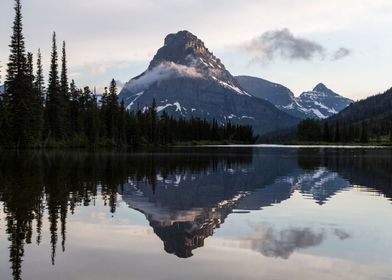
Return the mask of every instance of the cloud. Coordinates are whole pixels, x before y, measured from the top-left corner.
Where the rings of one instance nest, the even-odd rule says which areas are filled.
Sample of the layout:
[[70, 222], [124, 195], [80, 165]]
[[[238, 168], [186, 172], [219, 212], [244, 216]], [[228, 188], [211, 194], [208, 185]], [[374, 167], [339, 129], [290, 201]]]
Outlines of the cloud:
[[[328, 52], [326, 48], [317, 42], [304, 38], [295, 36], [289, 29], [285, 28], [286, 29], [267, 31], [260, 36], [249, 41], [243, 44], [240, 48], [244, 51], [254, 55], [253, 62], [258, 62], [264, 64], [268, 63], [279, 57], [291, 61], [310, 61], [316, 58], [323, 59], [326, 57]], [[342, 47], [332, 54], [332, 60], [338, 60], [343, 58], [350, 54], [350, 50], [346, 48]]]
[[[280, 231], [266, 225], [254, 226], [255, 232], [253, 237], [248, 239], [245, 243], [251, 249], [258, 252], [267, 257], [287, 259], [298, 249], [304, 249], [321, 245], [328, 236], [328, 232], [325, 230], [315, 231], [310, 228], [293, 228], [285, 229]], [[340, 229], [335, 229], [331, 231], [332, 235], [336, 236], [339, 240], [343, 241], [351, 237], [351, 235]]]
[[141, 76], [133, 79], [129, 82], [124, 85], [129, 90], [133, 92], [138, 92], [144, 90], [154, 83], [169, 79], [176, 78], [186, 77], [195, 78], [203, 78], [202, 74], [198, 72], [196, 68], [177, 64], [172, 62], [163, 62], [152, 69], [147, 71]]
[[332, 60], [339, 60], [344, 58], [350, 55], [351, 54], [351, 50], [350, 50], [346, 48], [342, 47], [338, 49], [332, 56]]
[[106, 73], [108, 69], [109, 66], [106, 64], [104, 63], [102, 64], [88, 63], [84, 65], [84, 67], [87, 73], [94, 77], [102, 75]]
[[278, 232], [271, 228], [264, 229], [258, 229], [259, 238], [251, 239], [251, 249], [261, 253], [265, 256], [270, 257], [288, 259], [295, 250], [300, 249], [316, 246], [320, 245], [326, 237], [324, 233], [322, 232], [317, 233], [313, 232], [309, 228], [297, 229], [291, 229], [285, 230]]
[[128, 62], [106, 62], [102, 63], [85, 63], [83, 66], [85, 71], [91, 76], [96, 77], [101, 76], [107, 73], [109, 70], [114, 69], [126, 69], [130, 67], [132, 63]]

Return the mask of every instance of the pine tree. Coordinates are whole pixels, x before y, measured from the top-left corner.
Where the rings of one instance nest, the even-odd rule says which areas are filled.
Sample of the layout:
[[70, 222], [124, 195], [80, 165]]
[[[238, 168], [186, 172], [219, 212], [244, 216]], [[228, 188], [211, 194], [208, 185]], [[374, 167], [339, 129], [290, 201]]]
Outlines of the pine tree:
[[13, 24], [13, 33], [11, 37], [10, 52], [9, 61], [7, 65], [8, 66], [7, 73], [7, 82], [10, 83], [14, 81], [18, 76], [24, 76], [26, 73], [26, 54], [24, 38], [23, 32], [22, 17], [21, 9], [22, 9], [20, 0], [15, 0], [15, 6], [14, 8], [15, 12], [15, 16]]
[[65, 100], [69, 100], [69, 95], [68, 76], [67, 64], [66, 47], [66, 43], [67, 42], [63, 41], [62, 54], [62, 59], [60, 80], [60, 84], [61, 92], [64, 97]]
[[367, 143], [369, 141], [368, 130], [367, 122], [365, 121], [363, 121], [361, 127], [362, 125], [361, 133], [360, 142], [365, 143]]
[[392, 144], [392, 123], [391, 121], [389, 132], [389, 140]]
[[44, 79], [42, 61], [42, 57], [40, 49], [38, 49], [36, 67], [37, 67], [35, 79], [34, 84], [35, 87], [41, 95], [42, 100], [43, 100], [44, 94]]
[[69, 136], [71, 134], [70, 121], [71, 117], [70, 106], [70, 91], [68, 81], [67, 57], [66, 50], [66, 43], [67, 42], [63, 41], [62, 52], [61, 64], [60, 83], [60, 89], [61, 97], [63, 104], [64, 117], [62, 121], [63, 121], [63, 126], [64, 132], [63, 132], [65, 136]]
[[15, 0], [15, 16], [13, 28], [13, 33], [11, 37], [10, 53], [7, 72], [6, 89], [4, 96], [4, 112], [6, 121], [3, 128], [9, 137], [9, 144], [17, 148], [28, 146], [34, 143], [38, 140], [37, 118], [35, 116], [35, 93], [32, 84], [32, 55], [27, 56], [25, 49], [25, 45], [23, 33], [21, 6], [20, 0]]
[[32, 87], [34, 82], [34, 77], [33, 58], [33, 54], [29, 52], [28, 54], [27, 52], [27, 74], [29, 81], [31, 84]]
[[330, 142], [331, 139], [330, 134], [330, 130], [328, 122], [325, 122], [324, 124], [323, 139], [326, 142]]
[[46, 105], [47, 112], [46, 116], [47, 130], [48, 136], [56, 140], [63, 140], [65, 136], [64, 132], [65, 110], [65, 101], [64, 96], [61, 91], [58, 69], [58, 56], [56, 40], [56, 34], [53, 32], [52, 45], [51, 62], [49, 76]]
[[337, 122], [335, 128], [335, 142], [337, 142], [337, 143], [341, 141], [340, 130], [340, 126], [339, 122]]

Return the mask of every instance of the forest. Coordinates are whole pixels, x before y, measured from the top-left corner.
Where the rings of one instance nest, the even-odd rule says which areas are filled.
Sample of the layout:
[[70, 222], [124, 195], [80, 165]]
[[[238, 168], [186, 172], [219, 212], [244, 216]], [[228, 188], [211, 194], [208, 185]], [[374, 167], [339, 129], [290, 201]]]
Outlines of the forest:
[[60, 148], [64, 147], [83, 148], [114, 147], [135, 147], [148, 145], [161, 146], [193, 142], [254, 143], [256, 139], [251, 126], [242, 126], [195, 118], [187, 119], [175, 119], [164, 112], [158, 114], [155, 100], [151, 100], [151, 107], [129, 112], [117, 97], [118, 89], [114, 78], [99, 99], [96, 90], [87, 86], [80, 88], [76, 86], [75, 81], [69, 81], [67, 63], [66, 43], [63, 41], [60, 55], [57, 45], [56, 33], [53, 32], [51, 58], [48, 81], [46, 87], [42, 61], [42, 55], [39, 49], [35, 61], [32, 53], [26, 51], [22, 20], [21, 0], [15, 0], [15, 15], [11, 38], [9, 59], [4, 80], [4, 92], [0, 97], [0, 147], [13, 149], [26, 148]]

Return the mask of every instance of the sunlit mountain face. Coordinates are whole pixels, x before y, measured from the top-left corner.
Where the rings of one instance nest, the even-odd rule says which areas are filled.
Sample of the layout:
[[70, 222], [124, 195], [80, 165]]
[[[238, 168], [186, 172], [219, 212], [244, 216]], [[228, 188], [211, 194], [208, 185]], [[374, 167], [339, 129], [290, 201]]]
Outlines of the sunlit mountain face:
[[[369, 203], [376, 197], [384, 199], [390, 207], [392, 174], [392, 151], [387, 149], [327, 149], [274, 149], [248, 148], [175, 148], [169, 150], [126, 153], [108, 152], [95, 154], [83, 153], [54, 153], [3, 154], [0, 159], [0, 235], [1, 249], [9, 252], [3, 255], [0, 278], [23, 279], [23, 270], [31, 268], [32, 252], [45, 249], [48, 256], [43, 265], [54, 265], [54, 269], [63, 267], [70, 251], [77, 258], [82, 247], [89, 250], [105, 247], [103, 240], [99, 240], [100, 231], [105, 229], [115, 235], [124, 229], [122, 233], [130, 238], [148, 238], [159, 242], [154, 247], [157, 251], [164, 252], [164, 256], [173, 256], [182, 259], [197, 259], [195, 252], [199, 254], [222, 245], [256, 252], [266, 258], [288, 260], [295, 257], [298, 251], [310, 251], [317, 255], [330, 253], [316, 251], [333, 240], [335, 245], [355, 238], [356, 220], [344, 220], [359, 211], [353, 199], [360, 193], [360, 198], [369, 197]], [[99, 224], [87, 243], [77, 241], [80, 231], [87, 231]], [[340, 206], [340, 200], [346, 198], [348, 207], [338, 220], [335, 216]], [[342, 228], [338, 222], [340, 218], [354, 227]], [[289, 213], [297, 213], [292, 218]], [[41, 279], [51, 279], [51, 275]], [[145, 234], [135, 234], [141, 231]]]

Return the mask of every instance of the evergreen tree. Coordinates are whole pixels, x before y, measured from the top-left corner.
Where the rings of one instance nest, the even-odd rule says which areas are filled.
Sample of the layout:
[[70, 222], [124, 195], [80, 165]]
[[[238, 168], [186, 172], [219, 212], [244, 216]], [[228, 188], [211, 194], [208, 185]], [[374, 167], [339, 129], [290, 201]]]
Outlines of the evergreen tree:
[[71, 135], [71, 131], [70, 124], [71, 114], [69, 106], [70, 106], [70, 93], [68, 81], [67, 57], [66, 52], [66, 43], [67, 42], [63, 41], [62, 52], [61, 64], [60, 83], [60, 89], [61, 97], [63, 104], [64, 117], [62, 121], [63, 121], [63, 125], [62, 125], [64, 130], [63, 132], [65, 136], [67, 136]]
[[149, 133], [150, 143], [156, 143], [157, 141], [157, 136], [156, 138], [157, 130], [157, 107], [155, 98], [154, 97], [149, 113]]
[[70, 104], [69, 108], [70, 116], [70, 135], [75, 138], [78, 134], [80, 135], [82, 131], [82, 128], [81, 123], [82, 125], [81, 116], [81, 110], [82, 110], [80, 102], [81, 98], [81, 93], [79, 89], [77, 88], [74, 80], [72, 80], [70, 86]]
[[32, 84], [32, 56], [26, 54], [23, 32], [21, 5], [20, 0], [15, 0], [15, 16], [12, 37], [11, 35], [10, 53], [7, 72], [6, 89], [3, 103], [5, 119], [3, 126], [7, 135], [9, 144], [17, 148], [31, 145], [38, 140], [37, 119], [35, 116], [35, 93]]
[[337, 142], [337, 143], [341, 141], [340, 130], [340, 126], [339, 122], [336, 122], [335, 131], [335, 142]]
[[101, 100], [101, 123], [102, 121], [101, 133], [102, 137], [109, 139], [113, 143], [118, 142], [119, 140], [120, 126], [119, 122], [120, 114], [120, 110], [118, 100], [117, 91], [117, 87], [116, 83], [114, 79], [112, 79], [109, 88], [109, 93], [107, 88], [106, 88]]
[[29, 81], [31, 83], [31, 87], [33, 85], [34, 81], [34, 73], [33, 64], [33, 54], [29, 52], [28, 54], [27, 52], [27, 74]]
[[47, 136], [52, 138], [55, 140], [63, 140], [65, 136], [64, 126], [65, 118], [65, 101], [63, 93], [61, 92], [61, 88], [59, 79], [58, 66], [58, 56], [56, 40], [56, 34], [53, 32], [52, 45], [51, 62], [49, 76], [46, 105], [47, 112], [46, 116], [47, 130], [48, 135]]
[[62, 97], [66, 100], [69, 100], [69, 95], [68, 76], [67, 64], [66, 47], [66, 43], [67, 42], [63, 41], [62, 53], [62, 57], [61, 61], [62, 61], [61, 67], [60, 84], [61, 92], [64, 97]]
[[328, 122], [325, 122], [324, 124], [323, 137], [323, 141], [328, 142], [330, 142], [331, 141], [330, 130]]
[[367, 122], [365, 121], [363, 121], [361, 125], [361, 133], [360, 142], [365, 143], [367, 143], [369, 141], [368, 130]]
[[391, 122], [389, 132], [389, 140], [392, 144], [392, 120]]
[[35, 87], [41, 95], [41, 99], [43, 100], [44, 96], [44, 79], [42, 62], [42, 58], [40, 49], [38, 49], [36, 67], [37, 67], [35, 79], [34, 84]]
[[13, 24], [13, 33], [11, 37], [10, 52], [9, 61], [7, 65], [8, 66], [7, 73], [7, 82], [10, 83], [14, 81], [18, 77], [25, 76], [26, 72], [26, 54], [24, 37], [23, 33], [22, 16], [21, 9], [22, 9], [20, 0], [15, 0], [15, 6], [14, 8], [15, 12], [15, 16]]
[[298, 139], [301, 141], [319, 141], [322, 139], [321, 136], [321, 130], [319, 121], [311, 119], [306, 119], [299, 124], [297, 130]]

